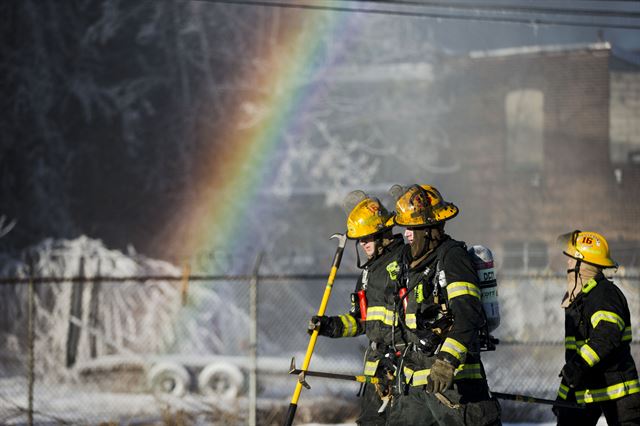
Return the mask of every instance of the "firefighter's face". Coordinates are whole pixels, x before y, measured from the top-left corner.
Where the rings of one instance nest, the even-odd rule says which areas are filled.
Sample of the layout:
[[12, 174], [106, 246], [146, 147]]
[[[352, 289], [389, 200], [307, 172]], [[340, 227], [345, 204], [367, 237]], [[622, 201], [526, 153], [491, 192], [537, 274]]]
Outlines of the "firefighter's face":
[[413, 241], [414, 233], [413, 229], [407, 229], [409, 228], [405, 229], [404, 234], [405, 237], [409, 243], [410, 245]]
[[359, 240], [359, 243], [362, 248], [367, 256], [368, 257], [370, 258], [374, 255], [375, 251], [375, 242], [373, 237], [366, 237]]

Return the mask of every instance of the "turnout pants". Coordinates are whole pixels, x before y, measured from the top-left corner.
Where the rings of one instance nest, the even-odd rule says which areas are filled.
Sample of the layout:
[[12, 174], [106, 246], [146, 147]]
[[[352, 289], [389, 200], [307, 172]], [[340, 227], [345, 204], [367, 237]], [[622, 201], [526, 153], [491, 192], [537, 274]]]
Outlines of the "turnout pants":
[[445, 391], [444, 396], [448, 398], [451, 403], [459, 405], [456, 409], [445, 405], [433, 395], [426, 392], [423, 387], [411, 387], [407, 395], [403, 394], [397, 395], [388, 415], [387, 425], [455, 426], [498, 426], [502, 424], [500, 418], [501, 412], [500, 405], [496, 399], [489, 396], [488, 386], [484, 380], [471, 379], [456, 381], [453, 388]]
[[360, 396], [360, 413], [356, 421], [357, 425], [368, 426], [382, 426], [386, 425], [388, 408], [382, 413], [378, 413], [378, 409], [382, 406], [382, 401], [376, 392], [375, 385], [370, 383], [363, 386], [362, 394]]
[[[585, 426], [595, 426], [603, 413], [609, 426], [640, 426], [640, 393], [634, 394], [625, 396], [618, 399], [594, 403], [588, 403], [584, 409], [576, 408], [553, 407], [553, 411], [557, 417], [557, 426], [572, 426], [576, 425]], [[571, 402], [575, 402], [575, 394], [571, 391], [566, 401]]]

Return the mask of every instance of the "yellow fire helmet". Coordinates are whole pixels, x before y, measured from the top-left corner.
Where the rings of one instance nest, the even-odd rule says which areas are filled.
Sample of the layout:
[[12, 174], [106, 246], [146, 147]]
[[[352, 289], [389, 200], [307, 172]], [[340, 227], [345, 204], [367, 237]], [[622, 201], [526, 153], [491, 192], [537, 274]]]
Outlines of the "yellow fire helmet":
[[608, 243], [602, 235], [595, 232], [584, 232], [577, 230], [570, 233], [559, 236], [558, 241], [563, 248], [563, 253], [568, 256], [591, 264], [605, 268], [615, 268], [619, 265], [610, 257]]
[[445, 201], [439, 191], [434, 187], [427, 185], [413, 185], [407, 188], [402, 188], [395, 184], [389, 191], [396, 200], [396, 213], [394, 219], [396, 225], [407, 227], [411, 227], [432, 226], [453, 218], [459, 213], [459, 209], [452, 203]]
[[369, 196], [361, 191], [352, 191], [346, 198], [343, 204], [348, 214], [347, 221], [347, 237], [350, 239], [360, 239], [394, 227], [393, 226], [393, 217], [377, 198]]

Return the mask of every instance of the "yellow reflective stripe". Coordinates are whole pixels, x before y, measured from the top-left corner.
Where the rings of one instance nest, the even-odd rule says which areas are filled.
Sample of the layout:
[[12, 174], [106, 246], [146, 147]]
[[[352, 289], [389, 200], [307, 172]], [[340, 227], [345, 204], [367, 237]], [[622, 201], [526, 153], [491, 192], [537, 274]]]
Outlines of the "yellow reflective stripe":
[[447, 290], [448, 300], [461, 296], [466, 295], [470, 295], [475, 297], [481, 300], [481, 293], [479, 288], [475, 285], [471, 283], [465, 282], [453, 282], [446, 287]]
[[481, 365], [478, 363], [476, 364], [462, 364], [456, 369], [455, 373], [454, 380], [467, 379], [481, 379], [483, 378]]
[[579, 351], [580, 355], [587, 363], [590, 367], [592, 367], [600, 361], [600, 359], [597, 353], [587, 344], [586, 344], [582, 346], [581, 346]]
[[580, 391], [576, 391], [576, 399], [578, 403], [587, 403], [598, 402], [617, 399], [627, 395], [634, 394], [640, 392], [640, 381], [636, 379], [609, 386], [605, 388], [591, 390], [587, 389]]
[[586, 294], [587, 293], [591, 291], [598, 283], [595, 279], [592, 278], [588, 280], [587, 283], [583, 284], [582, 292]]
[[412, 385], [415, 386], [421, 386], [427, 384], [428, 380], [428, 377], [430, 373], [430, 369], [422, 369], [424, 370], [419, 370], [414, 372], [413, 375]]
[[411, 369], [405, 366], [404, 368], [403, 366], [403, 370], [405, 378], [405, 383], [409, 384], [411, 380], [414, 373], [415, 372]]
[[569, 391], [569, 387], [561, 383], [559, 388], [558, 391], [558, 395], [561, 399], [566, 400]]
[[416, 329], [417, 327], [417, 321], [416, 314], [406, 314], [405, 319], [406, 326], [411, 329]]
[[422, 303], [424, 300], [423, 288], [423, 284], [421, 283], [419, 283], [415, 290], [415, 293], [416, 303]]
[[576, 340], [574, 336], [569, 336], [565, 337], [565, 347], [567, 350], [571, 350], [576, 349]]
[[446, 338], [440, 350], [442, 352], [449, 353], [461, 362], [464, 361], [465, 356], [466, 358], [467, 349], [464, 345], [452, 338]]
[[593, 328], [596, 328], [598, 324], [602, 321], [610, 322], [616, 324], [621, 331], [625, 328], [625, 324], [623, 320], [620, 316], [613, 312], [609, 311], [601, 311], [596, 312], [592, 315], [590, 320]]
[[631, 341], [632, 339], [632, 330], [630, 326], [624, 329], [621, 341]]
[[[481, 364], [461, 364], [455, 371], [454, 380], [477, 379], [483, 379]], [[422, 386], [428, 383], [428, 377], [430, 373], [430, 369], [426, 369], [414, 371], [407, 367], [403, 367], [405, 378], [405, 382], [409, 383], [413, 386]]]
[[343, 315], [338, 316], [342, 322], [343, 326], [343, 330], [342, 337], [352, 337], [356, 335], [357, 331], [357, 324], [355, 318], [348, 314]]
[[365, 363], [364, 370], [364, 375], [370, 376], [374, 376], [376, 372], [379, 361], [380, 360], [375, 360], [377, 361], [368, 361]]
[[395, 313], [393, 310], [389, 310], [382, 306], [370, 306], [367, 310], [367, 314], [366, 321], [380, 321], [389, 326], [397, 325], [397, 321]]

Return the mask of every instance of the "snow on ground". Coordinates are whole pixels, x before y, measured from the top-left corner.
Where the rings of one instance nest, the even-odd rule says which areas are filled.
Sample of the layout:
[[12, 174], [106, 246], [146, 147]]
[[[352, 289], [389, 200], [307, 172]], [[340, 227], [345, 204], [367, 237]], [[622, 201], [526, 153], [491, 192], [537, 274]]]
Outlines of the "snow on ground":
[[[555, 426], [557, 423], [503, 423], [503, 426]], [[300, 426], [357, 426], [356, 423], [329, 424], [311, 423], [307, 423]], [[601, 417], [596, 426], [604, 426], [607, 424], [604, 418], [605, 417]]]

